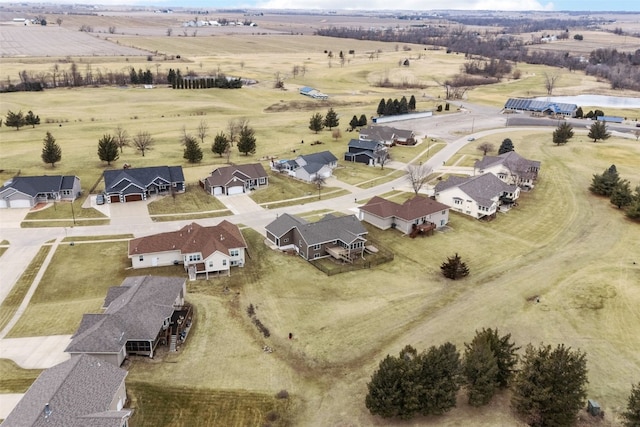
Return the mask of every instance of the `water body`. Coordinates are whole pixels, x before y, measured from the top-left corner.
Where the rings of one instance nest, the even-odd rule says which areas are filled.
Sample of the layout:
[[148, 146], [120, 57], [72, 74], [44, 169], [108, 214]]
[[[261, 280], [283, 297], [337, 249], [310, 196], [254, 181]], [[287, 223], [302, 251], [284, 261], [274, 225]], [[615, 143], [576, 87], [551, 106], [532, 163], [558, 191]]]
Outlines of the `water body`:
[[591, 106], [609, 108], [640, 108], [640, 98], [608, 96], [604, 95], [579, 95], [575, 96], [562, 96], [540, 97], [534, 98], [537, 100], [564, 103], [575, 104], [579, 106]]

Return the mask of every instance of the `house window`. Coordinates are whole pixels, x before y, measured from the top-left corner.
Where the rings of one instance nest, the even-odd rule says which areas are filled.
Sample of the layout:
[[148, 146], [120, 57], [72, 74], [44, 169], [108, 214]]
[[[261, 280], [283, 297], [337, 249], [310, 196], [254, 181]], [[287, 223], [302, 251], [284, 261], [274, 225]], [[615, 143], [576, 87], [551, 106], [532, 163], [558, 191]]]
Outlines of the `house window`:
[[284, 243], [288, 243], [289, 239], [287, 238], [285, 238], [281, 241]]
[[445, 215], [446, 213], [447, 212], [443, 210], [442, 213], [442, 215]]
[[209, 267], [212, 268], [213, 268], [213, 261], [209, 261]]
[[144, 256], [142, 255], [139, 256], [139, 260], [140, 262], [144, 261]]
[[314, 255], [314, 259], [316, 259], [320, 257], [320, 255], [321, 254], [317, 253], [315, 254]]
[[453, 201], [454, 199], [454, 204], [461, 205], [462, 203], [462, 199], [458, 198], [454, 198]]
[[191, 262], [196, 261], [200, 261], [201, 259], [201, 255], [199, 254], [195, 254], [193, 255], [189, 255], [189, 261]]
[[312, 249], [315, 250], [320, 250], [321, 246], [320, 244], [315, 244], [317, 245], [314, 245]]
[[260, 184], [265, 184], [266, 182], [266, 178], [260, 178], [259, 181]]
[[222, 266], [226, 266], [227, 265], [227, 261], [228, 260], [224, 259], [222, 261]]
[[231, 250], [230, 251], [230, 256], [235, 257], [239, 256], [239, 250], [237, 249], [233, 249]]
[[303, 245], [301, 240], [299, 240], [299, 246], [301, 249]]

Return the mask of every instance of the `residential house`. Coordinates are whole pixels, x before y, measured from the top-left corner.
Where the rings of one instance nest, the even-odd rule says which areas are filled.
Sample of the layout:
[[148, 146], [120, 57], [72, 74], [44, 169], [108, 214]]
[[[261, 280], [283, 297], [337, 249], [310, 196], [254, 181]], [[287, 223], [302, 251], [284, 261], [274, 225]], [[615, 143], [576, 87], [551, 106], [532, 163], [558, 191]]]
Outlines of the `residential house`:
[[371, 199], [364, 205], [360, 207], [360, 219], [373, 225], [383, 230], [394, 228], [399, 230], [406, 234], [410, 234], [422, 226], [422, 231], [434, 230], [444, 227], [449, 221], [449, 206], [427, 197], [417, 195], [401, 204], [376, 196]]
[[109, 289], [103, 305], [104, 312], [99, 314], [85, 314], [65, 351], [74, 356], [89, 354], [119, 367], [126, 358], [131, 355], [154, 356], [157, 346], [161, 344], [170, 346], [170, 350], [174, 350], [179, 340], [185, 338], [191, 324], [192, 308], [184, 300], [186, 293], [185, 279], [173, 277], [143, 276], [127, 277], [120, 285]]
[[203, 188], [210, 194], [215, 196], [220, 195], [228, 195], [241, 194], [254, 189], [268, 185], [268, 175], [261, 163], [251, 163], [253, 164], [238, 165], [221, 167], [213, 171], [210, 176], [201, 181]]
[[288, 214], [283, 214], [266, 226], [266, 237], [273, 245], [281, 250], [294, 251], [306, 260], [310, 260], [332, 256], [337, 259], [350, 262], [362, 256], [365, 247], [367, 231], [355, 215], [339, 216], [328, 214], [316, 222], [308, 222], [301, 218]]
[[6, 182], [0, 189], [0, 208], [29, 208], [33, 207], [39, 203], [45, 203], [55, 201], [72, 201], [81, 195], [81, 190], [80, 179], [76, 176], [63, 176], [59, 175], [53, 176], [43, 175], [45, 176], [17, 176]]
[[520, 187], [533, 188], [540, 169], [540, 162], [526, 159], [521, 156], [514, 151], [512, 151], [496, 156], [486, 156], [481, 160], [476, 161], [474, 167], [481, 174], [491, 172], [507, 184], [514, 184]]
[[154, 167], [121, 169], [104, 171], [105, 190], [104, 192], [106, 200], [110, 203], [125, 202], [145, 200], [150, 196], [157, 194], [180, 193], [185, 192], [185, 180], [181, 166], [156, 166]]
[[9, 414], [1, 425], [8, 427], [82, 427], [90, 426], [109, 427], [127, 427], [133, 410], [123, 408], [127, 401], [125, 382], [127, 371], [97, 358], [87, 355], [80, 355], [43, 371]]
[[468, 177], [451, 176], [445, 181], [438, 182], [435, 187], [435, 199], [454, 210], [476, 218], [495, 217], [497, 210], [503, 205], [513, 205], [520, 195], [520, 188], [516, 185], [510, 185], [505, 183], [492, 173], [486, 173], [478, 176]]
[[344, 158], [345, 161], [362, 163], [368, 165], [374, 165], [380, 163], [381, 152], [386, 152], [388, 148], [382, 143], [378, 141], [351, 139], [348, 144], [348, 152], [345, 153]]
[[370, 125], [360, 130], [359, 135], [359, 140], [368, 140], [380, 142], [387, 146], [400, 145], [415, 145], [417, 142], [413, 131], [398, 129], [389, 126], [375, 125]]
[[235, 266], [243, 267], [245, 263], [246, 242], [238, 226], [224, 220], [217, 225], [208, 227], [202, 226], [194, 222], [176, 231], [162, 233], [133, 239], [129, 241], [129, 248], [128, 255], [134, 269], [182, 264], [192, 280], [196, 278], [197, 274], [205, 274], [208, 280], [209, 274], [230, 275], [230, 269]]
[[286, 173], [290, 176], [308, 182], [313, 182], [316, 176], [327, 178], [331, 176], [333, 171], [337, 166], [337, 158], [329, 151], [324, 151], [300, 156], [293, 160], [273, 160], [271, 163], [271, 169], [279, 172]]

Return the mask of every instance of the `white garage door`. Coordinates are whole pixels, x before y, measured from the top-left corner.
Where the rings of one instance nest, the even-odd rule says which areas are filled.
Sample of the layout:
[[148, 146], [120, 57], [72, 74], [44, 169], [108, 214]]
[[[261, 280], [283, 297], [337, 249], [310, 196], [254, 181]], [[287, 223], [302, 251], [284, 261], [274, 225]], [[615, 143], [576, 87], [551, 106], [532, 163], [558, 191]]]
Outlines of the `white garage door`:
[[212, 194], [217, 195], [221, 195], [222, 193], [222, 187], [214, 187], [214, 193]]
[[228, 195], [232, 195], [241, 194], [243, 193], [243, 186], [234, 186], [228, 188]]
[[10, 207], [13, 208], [29, 208], [31, 207], [30, 200], [18, 199], [16, 200], [11, 200], [10, 203]]
[[7, 200], [1, 199], [0, 200], [0, 208], [7, 208], [8, 206], [7, 202], [5, 201]]

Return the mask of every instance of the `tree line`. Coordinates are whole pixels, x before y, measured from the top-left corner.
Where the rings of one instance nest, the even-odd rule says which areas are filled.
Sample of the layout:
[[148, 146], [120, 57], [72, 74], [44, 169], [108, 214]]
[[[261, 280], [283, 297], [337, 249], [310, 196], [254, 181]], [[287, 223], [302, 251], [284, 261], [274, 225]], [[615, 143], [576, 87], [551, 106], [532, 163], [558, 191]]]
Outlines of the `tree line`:
[[612, 88], [640, 90], [640, 54], [640, 48], [632, 53], [619, 52], [614, 48], [597, 49], [591, 52], [587, 62], [569, 52], [528, 50], [525, 44], [520, 38], [504, 34], [484, 34], [481, 39], [476, 31], [467, 30], [462, 26], [447, 27], [435, 26], [412, 27], [397, 31], [341, 27], [332, 27], [316, 30], [315, 34], [322, 36], [402, 43], [409, 43], [440, 46], [446, 48], [448, 53], [459, 52], [468, 55], [476, 55], [503, 60], [568, 68], [570, 70], [583, 70], [589, 75], [597, 76], [607, 80], [611, 83]]
[[[586, 388], [588, 377], [586, 353], [560, 344], [555, 347], [541, 343], [538, 347], [527, 344], [523, 355], [517, 354], [520, 349], [511, 339], [511, 334], [501, 335], [497, 329], [483, 329], [475, 334], [470, 343], [465, 343], [463, 355], [450, 341], [420, 352], [410, 345], [405, 346], [397, 356], [387, 355], [380, 363], [367, 386], [368, 392], [365, 398], [365, 405], [372, 414], [387, 418], [410, 419], [418, 415], [442, 415], [455, 407], [459, 390], [464, 387], [468, 404], [474, 407], [484, 406], [490, 403], [494, 395], [501, 390], [511, 389], [511, 407], [516, 415], [529, 425], [539, 427], [573, 425], [587, 397]], [[626, 427], [637, 427], [640, 419], [640, 383], [633, 385], [626, 410], [622, 415]]]
[[601, 174], [594, 174], [589, 189], [593, 194], [609, 198], [611, 204], [615, 205], [619, 209], [624, 209], [627, 217], [636, 221], [640, 221], [640, 185], [636, 186], [635, 191], [631, 190], [629, 181], [621, 178], [618, 173], [615, 165], [612, 165]]
[[400, 100], [396, 99], [390, 99], [386, 100], [382, 98], [379, 103], [376, 112], [380, 116], [390, 116], [395, 115], [406, 114], [410, 112], [414, 112], [416, 109], [416, 99], [413, 94], [408, 101], [404, 95]]

